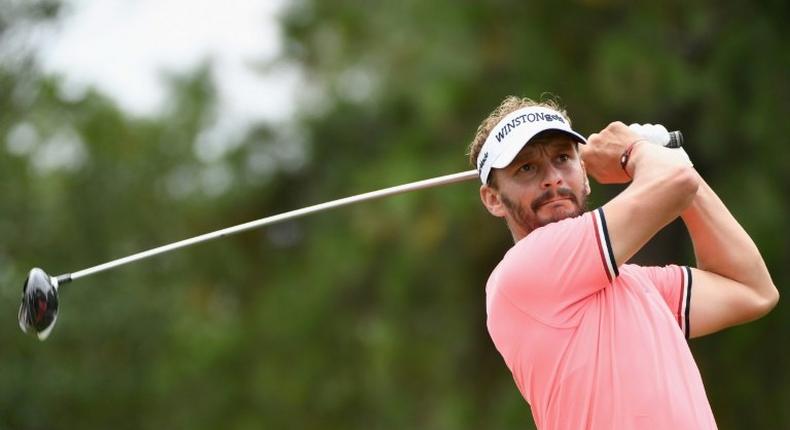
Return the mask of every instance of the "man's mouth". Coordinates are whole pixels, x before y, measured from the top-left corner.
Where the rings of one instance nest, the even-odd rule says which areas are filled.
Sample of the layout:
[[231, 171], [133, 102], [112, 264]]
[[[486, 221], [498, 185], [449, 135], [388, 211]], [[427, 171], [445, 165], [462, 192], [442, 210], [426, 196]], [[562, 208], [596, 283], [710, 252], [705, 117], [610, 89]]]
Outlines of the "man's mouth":
[[553, 203], [556, 203], [564, 201], [569, 201], [572, 199], [565, 197], [557, 197], [559, 198], [554, 198], [540, 204], [540, 207], [549, 205]]

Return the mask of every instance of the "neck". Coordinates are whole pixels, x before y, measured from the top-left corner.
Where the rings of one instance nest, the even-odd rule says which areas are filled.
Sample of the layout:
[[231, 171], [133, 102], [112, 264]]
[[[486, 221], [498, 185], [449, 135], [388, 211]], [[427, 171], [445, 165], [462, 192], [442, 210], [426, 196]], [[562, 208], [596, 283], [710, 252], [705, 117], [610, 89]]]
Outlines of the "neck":
[[514, 223], [510, 220], [507, 221], [508, 228], [514, 241], [514, 244], [518, 242], [529, 234], [533, 230], [529, 230], [521, 226]]

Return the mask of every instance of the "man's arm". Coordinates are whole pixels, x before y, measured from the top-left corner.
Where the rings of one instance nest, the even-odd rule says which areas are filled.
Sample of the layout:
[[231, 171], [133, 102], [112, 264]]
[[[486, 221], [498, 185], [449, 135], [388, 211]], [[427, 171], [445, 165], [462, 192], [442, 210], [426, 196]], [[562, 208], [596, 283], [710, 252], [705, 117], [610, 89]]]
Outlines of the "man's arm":
[[777, 304], [779, 293], [772, 281], [764, 261], [756, 245], [711, 188], [700, 178], [697, 192], [691, 204], [681, 214], [693, 242], [698, 268], [692, 270], [693, 287], [692, 285], [689, 325], [691, 337], [701, 336], [756, 319], [768, 313]]
[[616, 121], [599, 133], [591, 135], [581, 150], [587, 171], [600, 183], [624, 183], [633, 178], [631, 184], [619, 195], [604, 205], [607, 227], [616, 265], [623, 264], [665, 225], [682, 215], [692, 238], [697, 258], [698, 269], [692, 269], [693, 282], [690, 309], [690, 337], [700, 336], [758, 318], [772, 309], [778, 301], [778, 294], [757, 247], [709, 186], [677, 151], [642, 142], [636, 145], [624, 172], [619, 163], [620, 156], [628, 144], [640, 139], [623, 124]]
[[641, 139], [622, 122], [614, 122], [599, 133], [594, 133], [588, 139], [588, 144], [579, 146], [587, 172], [601, 183], [631, 183], [624, 191], [603, 206], [607, 229], [616, 265], [624, 264], [661, 229], [681, 214], [695, 197], [699, 183], [699, 177], [683, 156], [677, 151], [642, 141], [635, 144], [625, 170], [620, 166], [620, 157], [629, 145]]

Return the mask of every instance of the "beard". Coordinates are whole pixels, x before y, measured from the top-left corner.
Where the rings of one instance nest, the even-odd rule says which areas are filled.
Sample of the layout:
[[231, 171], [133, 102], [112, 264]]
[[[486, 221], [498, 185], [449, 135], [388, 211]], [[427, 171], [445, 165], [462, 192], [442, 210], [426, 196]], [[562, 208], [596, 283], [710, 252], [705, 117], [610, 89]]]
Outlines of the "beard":
[[[530, 232], [538, 228], [564, 219], [578, 216], [584, 213], [586, 209], [587, 199], [587, 195], [577, 196], [568, 188], [559, 188], [555, 190], [548, 190], [542, 194], [530, 203], [529, 212], [520, 202], [514, 202], [502, 194], [501, 197], [513, 220], [516, 224], [527, 232]], [[554, 210], [547, 216], [539, 216], [537, 212], [543, 204], [557, 197], [568, 198], [575, 208], [571, 209]]]

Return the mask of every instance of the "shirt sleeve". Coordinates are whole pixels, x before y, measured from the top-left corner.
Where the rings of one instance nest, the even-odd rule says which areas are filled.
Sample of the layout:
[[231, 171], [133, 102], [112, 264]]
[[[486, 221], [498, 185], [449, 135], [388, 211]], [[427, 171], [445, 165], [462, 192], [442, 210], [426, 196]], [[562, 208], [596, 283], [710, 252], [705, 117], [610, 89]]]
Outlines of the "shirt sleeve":
[[690, 331], [689, 322], [691, 290], [692, 286], [692, 273], [690, 268], [685, 266], [669, 265], [661, 267], [643, 267], [644, 272], [650, 279], [666, 303], [678, 323], [686, 338], [689, 338]]
[[501, 291], [514, 305], [534, 318], [548, 325], [558, 327], [569, 327], [578, 324], [578, 311], [585, 298], [610, 285], [618, 273], [613, 257], [603, 210], [599, 208], [575, 218], [567, 219], [536, 229], [514, 246], [506, 255], [494, 274]]

